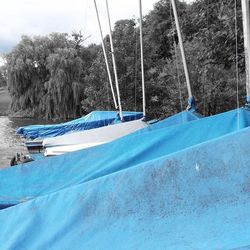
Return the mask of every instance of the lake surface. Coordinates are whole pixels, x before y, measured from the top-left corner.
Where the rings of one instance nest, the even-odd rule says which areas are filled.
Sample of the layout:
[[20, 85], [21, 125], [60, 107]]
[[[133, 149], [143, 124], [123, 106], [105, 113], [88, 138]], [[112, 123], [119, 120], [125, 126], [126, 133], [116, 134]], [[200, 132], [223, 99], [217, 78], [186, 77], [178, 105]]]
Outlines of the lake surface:
[[10, 118], [6, 117], [8, 116], [0, 116], [0, 169], [9, 166], [10, 161], [13, 156], [18, 152], [22, 152], [27, 153], [27, 151], [25, 145], [25, 140], [20, 137], [15, 135], [16, 131], [17, 128], [23, 126], [34, 124], [41, 124], [52, 123], [39, 120], [32, 119]]

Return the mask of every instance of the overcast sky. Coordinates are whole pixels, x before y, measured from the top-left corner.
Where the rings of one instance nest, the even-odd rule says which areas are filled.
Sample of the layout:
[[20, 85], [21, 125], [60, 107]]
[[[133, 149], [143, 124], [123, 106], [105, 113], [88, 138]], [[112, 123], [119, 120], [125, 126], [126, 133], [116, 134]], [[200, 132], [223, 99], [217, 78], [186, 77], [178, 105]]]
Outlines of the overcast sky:
[[[99, 44], [100, 40], [93, 0], [44, 0], [40, 1], [32, 0], [0, 0], [1, 15], [0, 16], [0, 53], [4, 53], [7, 52], [19, 41], [22, 34], [33, 35], [45, 35], [54, 32], [63, 32], [70, 33], [73, 31], [77, 31], [82, 30], [84, 37], [91, 36], [88, 40], [88, 43], [94, 42]], [[138, 0], [109, 0], [110, 13], [113, 23], [120, 19], [138, 17]], [[101, 19], [105, 35], [107, 32], [107, 23], [104, 0], [97, 0]], [[143, 0], [143, 12], [144, 14], [153, 8], [153, 4], [158, 0]]]
[[[2, 63], [1, 54], [8, 52], [17, 44], [22, 34], [29, 35], [46, 35], [52, 32], [64, 32], [69, 33], [81, 30], [84, 36], [85, 37], [90, 36], [86, 43], [100, 43], [100, 37], [93, 0], [43, 0], [39, 1], [35, 0], [0, 0], [0, 7], [1, 11], [0, 20], [0, 66]], [[138, 18], [138, 0], [109, 0], [110, 13], [112, 23], [118, 20], [128, 18]], [[104, 31], [104, 35], [108, 33], [107, 18], [105, 4], [105, 0], [96, 0], [99, 8], [100, 16]], [[142, 0], [143, 11], [143, 15], [147, 14], [158, 0]]]

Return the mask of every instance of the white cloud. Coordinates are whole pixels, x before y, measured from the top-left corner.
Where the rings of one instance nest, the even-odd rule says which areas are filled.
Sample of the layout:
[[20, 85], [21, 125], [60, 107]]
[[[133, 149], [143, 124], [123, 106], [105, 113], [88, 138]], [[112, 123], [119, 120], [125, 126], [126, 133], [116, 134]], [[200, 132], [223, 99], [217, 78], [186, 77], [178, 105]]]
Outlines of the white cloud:
[[[21, 35], [25, 34], [30, 35], [46, 35], [52, 32], [63, 32], [70, 33], [73, 31], [77, 31], [82, 30], [85, 37], [91, 35], [91, 39], [88, 39], [88, 43], [94, 42], [96, 43], [100, 43], [100, 38], [93, 0], [44, 0], [40, 1], [32, 0], [0, 0], [1, 11], [0, 20], [0, 52], [6, 52], [20, 40]], [[110, 13], [112, 22], [113, 23], [118, 20], [128, 18], [138, 18], [138, 0], [109, 0]], [[105, 4], [105, 0], [96, 0], [98, 5], [104, 31], [104, 35], [108, 33], [107, 20]], [[157, 0], [142, 0], [143, 14], [147, 13], [153, 9], [153, 4], [159, 1]], [[192, 0], [185, 0], [188, 2], [192, 2]]]
[[4, 65], [5, 63], [4, 59], [0, 57], [0, 67]]
[[[85, 37], [91, 35], [91, 38], [87, 41], [100, 43], [100, 38], [96, 18], [93, 0], [45, 0], [41, 1], [27, 0], [0, 0], [1, 11], [0, 20], [0, 53], [5, 51], [18, 42], [22, 34], [33, 35], [45, 35], [54, 32], [63, 32], [70, 33], [74, 31], [82, 30]], [[118, 20], [126, 18], [138, 17], [138, 0], [109, 0], [110, 13], [113, 23]], [[107, 34], [107, 24], [105, 4], [105, 0], [97, 0], [103, 27], [104, 27], [104, 33]], [[144, 14], [153, 8], [153, 4], [158, 0], [144, 0], [143, 3], [143, 12]]]

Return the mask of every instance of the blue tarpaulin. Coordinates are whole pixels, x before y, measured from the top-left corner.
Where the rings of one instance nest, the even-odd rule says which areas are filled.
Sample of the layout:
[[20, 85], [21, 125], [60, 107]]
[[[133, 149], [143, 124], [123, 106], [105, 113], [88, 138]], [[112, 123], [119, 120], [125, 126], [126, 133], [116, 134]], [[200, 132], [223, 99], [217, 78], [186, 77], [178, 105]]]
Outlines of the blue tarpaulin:
[[176, 114], [159, 121], [154, 123], [147, 127], [143, 129], [137, 131], [132, 134], [137, 134], [146, 132], [147, 131], [151, 131], [157, 129], [164, 128], [168, 127], [182, 124], [202, 118], [203, 117], [199, 114], [195, 112], [186, 111], [182, 111], [182, 112]]
[[[198, 249], [249, 249], [250, 243], [250, 158], [249, 150], [250, 146], [250, 128], [247, 128], [163, 157], [149, 161], [97, 179], [52, 193], [10, 208], [0, 211], [0, 241], [1, 249], [57, 249], [112, 249], [129, 250], [139, 249], [148, 250], [169, 249], [173, 250]], [[235, 129], [235, 120], [227, 113], [224, 117], [225, 124], [221, 123], [221, 130], [230, 123]], [[213, 131], [211, 123], [209, 127], [200, 127], [204, 135]], [[88, 167], [88, 163], [82, 167], [82, 172]], [[158, 150], [166, 145], [158, 144]], [[189, 138], [198, 136], [191, 133]], [[20, 168], [20, 172], [29, 170]], [[73, 171], [71, 167], [67, 172]], [[37, 185], [41, 185], [40, 180]]]
[[[92, 180], [133, 166], [163, 156], [179, 151], [192, 146], [224, 135], [235, 131], [239, 128], [244, 128], [250, 125], [250, 112], [242, 108], [217, 115], [166, 128], [157, 129], [134, 135], [130, 135], [107, 144], [63, 155], [21, 165], [0, 171], [0, 205], [3, 208], [13, 205], [72, 186]], [[240, 119], [238, 120], [238, 114]]]
[[[108, 125], [118, 121], [119, 119], [116, 111], [94, 111], [83, 117], [64, 123], [59, 124], [45, 125], [32, 125], [24, 127], [20, 127], [17, 131], [17, 134], [29, 139], [42, 138], [53, 137], [65, 134], [72, 131], [76, 131], [87, 130], [96, 128]], [[128, 112], [123, 112], [124, 121], [129, 121], [136, 120], [142, 118], [143, 114], [140, 112]]]
[[[152, 121], [149, 122], [148, 126], [133, 133], [130, 133], [133, 135], [151, 131], [157, 129], [161, 128], [165, 128], [171, 126], [187, 123], [187, 122], [195, 120], [202, 118], [203, 117], [199, 114], [193, 111], [192, 112], [188, 111], [183, 111], [181, 112], [176, 114], [172, 116], [166, 118], [162, 120], [158, 120]], [[45, 157], [43, 153], [39, 153], [35, 154], [34, 153], [31, 155], [33, 160], [37, 160], [41, 159]]]

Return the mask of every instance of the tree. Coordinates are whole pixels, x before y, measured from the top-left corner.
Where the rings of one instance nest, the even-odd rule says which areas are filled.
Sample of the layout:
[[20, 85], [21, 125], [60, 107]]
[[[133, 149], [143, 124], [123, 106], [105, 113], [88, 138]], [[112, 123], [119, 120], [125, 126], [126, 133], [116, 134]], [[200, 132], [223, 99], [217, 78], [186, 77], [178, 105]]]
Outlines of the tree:
[[95, 53], [94, 45], [90, 46], [90, 49], [82, 47], [80, 43], [82, 36], [77, 37], [74, 33], [75, 38], [73, 39], [66, 34], [52, 33], [51, 35], [43, 37], [33, 37], [23, 36], [21, 41], [10, 53], [6, 55], [8, 78], [8, 85], [12, 99], [11, 108], [13, 113], [17, 112], [22, 113], [26, 116], [31, 116], [53, 118], [67, 118], [79, 116], [81, 112], [80, 104], [83, 97], [83, 79], [93, 59], [91, 58]]
[[[73, 32], [71, 36], [64, 34], [55, 33], [44, 37], [31, 37], [23, 36], [21, 41], [7, 56], [7, 80], [12, 98], [11, 112], [22, 112], [31, 116], [37, 116], [51, 118], [67, 118], [79, 116], [82, 112], [86, 113], [98, 109], [114, 109], [103, 53], [100, 45], [94, 45], [84, 46], [85, 39], [80, 32]], [[243, 103], [245, 93], [244, 80], [244, 53], [241, 10], [240, 1], [230, 0], [196, 0], [191, 5], [180, 1], [176, 2], [186, 53], [193, 93], [196, 98], [198, 111], [205, 115], [210, 115], [236, 107], [236, 59], [239, 67], [239, 96]], [[147, 114], [152, 117], [162, 118], [185, 109], [187, 101], [187, 92], [180, 52], [178, 48], [178, 40], [170, 0], [160, 0], [151, 12], [143, 18], [144, 63], [147, 106]], [[142, 100], [139, 33], [138, 23], [133, 19], [117, 20], [112, 33], [123, 110], [142, 110]], [[109, 63], [112, 70], [112, 65], [109, 36], [105, 36], [105, 41]], [[236, 2], [237, 24], [235, 20], [235, 4]]]
[[7, 77], [6, 70], [6, 66], [1, 66], [0, 69], [0, 87], [8, 86], [7, 85]]

